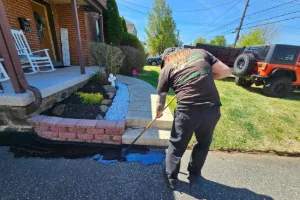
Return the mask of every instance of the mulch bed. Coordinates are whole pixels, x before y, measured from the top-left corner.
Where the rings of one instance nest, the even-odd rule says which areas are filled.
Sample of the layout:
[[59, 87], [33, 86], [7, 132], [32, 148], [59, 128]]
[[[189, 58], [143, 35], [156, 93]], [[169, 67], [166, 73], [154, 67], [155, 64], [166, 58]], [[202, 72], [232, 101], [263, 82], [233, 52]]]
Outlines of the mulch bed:
[[[104, 118], [105, 114], [106, 113], [101, 113], [101, 112], [100, 108], [101, 104], [82, 104], [82, 100], [79, 96], [74, 93], [72, 95], [60, 102], [55, 104], [54, 105], [53, 107], [41, 113], [42, 115], [53, 116], [52, 111], [53, 108], [59, 105], [65, 104], [65, 108], [63, 113], [60, 117], [64, 118], [83, 119], [96, 119], [96, 118], [100, 113]], [[91, 81], [85, 85], [76, 92], [93, 93], [101, 93], [104, 97], [104, 99], [108, 99], [108, 97], [105, 90], [101, 84], [95, 83]]]

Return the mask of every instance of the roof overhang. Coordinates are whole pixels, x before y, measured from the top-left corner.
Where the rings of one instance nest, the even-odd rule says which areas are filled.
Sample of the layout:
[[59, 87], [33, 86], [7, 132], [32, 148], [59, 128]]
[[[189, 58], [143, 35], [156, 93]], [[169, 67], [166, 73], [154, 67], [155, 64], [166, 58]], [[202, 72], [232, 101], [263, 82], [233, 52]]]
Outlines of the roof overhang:
[[[107, 9], [106, 4], [106, 0], [76, 0], [78, 5], [89, 6], [90, 6], [96, 11], [101, 13], [102, 9]], [[49, 1], [55, 4], [62, 4], [71, 3], [71, 0], [51, 0]]]
[[105, 9], [107, 9], [106, 4], [103, 2], [107, 0], [85, 0], [87, 3], [97, 11], [100, 12], [102, 12], [103, 7]]

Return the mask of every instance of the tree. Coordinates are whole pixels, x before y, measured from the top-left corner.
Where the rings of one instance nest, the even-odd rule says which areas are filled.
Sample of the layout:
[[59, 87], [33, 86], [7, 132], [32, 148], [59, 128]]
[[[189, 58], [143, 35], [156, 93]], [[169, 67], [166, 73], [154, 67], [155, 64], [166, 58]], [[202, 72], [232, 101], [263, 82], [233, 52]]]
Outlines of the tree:
[[280, 33], [278, 28], [272, 25], [273, 26], [268, 26], [258, 27], [250, 30], [244, 34], [243, 33], [238, 41], [237, 46], [237, 47], [241, 47], [255, 45], [265, 44], [269, 44], [275, 42], [278, 38]]
[[115, 0], [107, 0], [107, 10], [108, 11], [104, 12], [104, 23], [106, 30], [107, 28], [106, 35], [106, 43], [114, 45], [119, 46], [122, 39], [123, 32], [123, 28], [117, 5]]
[[197, 38], [194, 42], [194, 46], [198, 45], [196, 44], [198, 43], [207, 44], [207, 42], [205, 38], [201, 37]]
[[171, 6], [167, 5], [165, 0], [154, 0], [152, 12], [149, 13], [148, 18], [148, 27], [145, 31], [148, 37], [148, 44], [151, 54], [161, 54], [166, 48], [180, 45], [179, 35], [179, 31], [176, 31], [176, 24], [174, 20], [173, 21]]
[[211, 39], [210, 44], [220, 46], [226, 46], [227, 45], [227, 41], [224, 35], [218, 35], [220, 36], [216, 36], [212, 41]]
[[183, 45], [183, 41], [181, 40], [180, 39], [180, 32], [178, 29], [176, 33], [176, 38], [177, 38], [175, 47], [181, 47]]
[[126, 21], [124, 17], [122, 15], [121, 20], [124, 34], [125, 33], [129, 32], [128, 31], [126, 24]]

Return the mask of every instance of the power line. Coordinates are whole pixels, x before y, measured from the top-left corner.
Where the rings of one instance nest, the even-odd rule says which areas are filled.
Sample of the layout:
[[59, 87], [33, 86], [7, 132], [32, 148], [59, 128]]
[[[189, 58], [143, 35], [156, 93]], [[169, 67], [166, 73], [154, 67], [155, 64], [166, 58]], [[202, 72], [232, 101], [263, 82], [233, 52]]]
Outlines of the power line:
[[[253, 26], [245, 27], [241, 28], [242, 30], [246, 29], [250, 29], [253, 28], [267, 25], [272, 24], [273, 24], [285, 21], [289, 21], [291, 20], [300, 18], [300, 16], [296, 16], [298, 17], [294, 17], [280, 20], [275, 21], [262, 24], [255, 25]], [[226, 35], [233, 33], [235, 33], [236, 30], [234, 29], [230, 30], [229, 30], [219, 34], [218, 35]], [[218, 36], [216, 35], [212, 36], [207, 39], [211, 38], [215, 38], [213, 37]]]
[[130, 2], [123, 0], [119, 0], [133, 5], [140, 7], [148, 9], [152, 9], [151, 8], [141, 5]]
[[[173, 20], [177, 23], [179, 23], [187, 25], [203, 26], [209, 25], [211, 24], [205, 23], [207, 24], [199, 23], [190, 22], [182, 21], [181, 21]], [[119, 3], [118, 5], [119, 5], [128, 9], [138, 12], [142, 14], [148, 15], [148, 13], [143, 12], [129, 7]]]
[[[222, 17], [236, 6], [242, 1], [240, 0], [239, 1], [239, 2], [234, 5], [227, 10], [222, 14], [214, 20], [209, 23], [210, 25], [215, 23], [216, 21]], [[206, 27], [202, 28], [201, 30], [198, 31], [200, 32]]]
[[292, 14], [300, 12], [300, 10], [293, 12], [284, 14], [282, 15], [277, 16], [265, 19], [253, 22], [245, 24], [246, 25], [253, 24], [258, 22], [267, 21], [268, 20], [277, 18]]
[[[208, 24], [209, 25], [211, 26], [213, 24], [219, 19], [223, 16], [228, 12], [231, 10], [242, 1], [240, 0], [239, 1], [239, 2], [231, 7], [219, 16]], [[202, 29], [196, 32], [197, 33], [201, 32], [203, 29], [207, 27], [208, 26], [204, 26]], [[192, 37], [187, 38], [189, 39]]]
[[[294, 2], [298, 0], [293, 0], [288, 2], [275, 6], [262, 10], [252, 13], [249, 14], [244, 17], [246, 17], [250, 16], [270, 10], [283, 6]], [[224, 25], [210, 31], [204, 34], [209, 34], [213, 32], [217, 31], [231, 24], [236, 22], [237, 21], [241, 19], [242, 18], [238, 18], [238, 19], [232, 21]]]
[[126, 8], [140, 13], [145, 14], [147, 15], [148, 13], [137, 10], [129, 7], [119, 3], [117, 4], [119, 5]]
[[298, 0], [293, 0], [288, 2], [272, 7], [259, 11], [249, 14], [244, 17], [246, 17], [260, 13], [262, 13], [262, 12], [270, 10], [283, 6], [294, 2]]
[[299, 29], [300, 31], [300, 28], [288, 26], [284, 25], [280, 25], [280, 26], [292, 29]]
[[175, 20], [177, 24], [178, 23], [189, 25], [202, 26], [210, 25], [211, 26], [218, 26], [223, 24], [224, 23], [221, 24], [217, 23], [219, 24], [212, 25], [208, 23], [196, 23], [192, 22], [182, 21]]
[[208, 10], [213, 9], [219, 7], [220, 7], [231, 4], [232, 3], [237, 1], [239, 0], [235, 0], [233, 1], [232, 1], [222, 4], [212, 7], [202, 9], [192, 10], [183, 10], [179, 11], [181, 10], [176, 11], [176, 10], [172, 12], [196, 12]]
[[[271, 24], [279, 23], [280, 22], [287, 21], [300, 18], [300, 16], [296, 16], [298, 17], [294, 17], [281, 20], [270, 22], [262, 24], [260, 24], [252, 26], [247, 27], [243, 27], [242, 30], [247, 29], [255, 28], [256, 27], [263, 26]], [[230, 31], [232, 33], [235, 33], [233, 32], [237, 30], [234, 29], [230, 30], [229, 30], [224, 33], [228, 33], [229, 35]], [[224, 35], [223, 33], [219, 33], [221, 34], [217, 34], [220, 35]], [[216, 37], [214, 36], [218, 36], [216, 35], [211, 37], [210, 38]]]
[[276, 21], [263, 24], [256, 25], [248, 27], [241, 28], [243, 29], [247, 29], [256, 27], [263, 26], [276, 23], [284, 21], [287, 21], [300, 18], [300, 16], [296, 16], [298, 17], [294, 17], [281, 20]]
[[[208, 10], [223, 6], [230, 4], [239, 0], [234, 0], [229, 2], [221, 4], [220, 4], [216, 6], [211, 7], [202, 9], [190, 10], [174, 10], [171, 12], [181, 12], [179, 13], [188, 12], [196, 12]], [[152, 9], [149, 7], [138, 4], [133, 3], [125, 0], [119, 0], [125, 2], [126, 2], [126, 3], [134, 5], [140, 7], [148, 9]]]
[[[283, 3], [282, 1], [278, 1], [278, 0], [277, 1], [273, 0], [270, 1]], [[296, 4], [293, 5], [300, 5], [300, 4], [296, 3]]]

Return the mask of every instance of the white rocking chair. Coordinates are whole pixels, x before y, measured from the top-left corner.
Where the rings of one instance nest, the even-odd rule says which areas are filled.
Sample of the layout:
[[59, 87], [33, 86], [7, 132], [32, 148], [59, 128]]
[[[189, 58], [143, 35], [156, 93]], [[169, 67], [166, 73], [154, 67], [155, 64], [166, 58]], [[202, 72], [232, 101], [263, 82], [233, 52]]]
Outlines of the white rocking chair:
[[1, 62], [4, 60], [0, 58], [0, 78], [0, 82], [4, 81], [9, 80], [9, 77], [4, 68], [2, 64], [1, 63]]
[[[39, 72], [51, 72], [55, 70], [55, 69], [49, 56], [48, 49], [46, 49], [35, 51], [32, 52], [27, 41], [25, 36], [22, 30], [11, 30], [14, 39], [15, 45], [19, 55], [22, 67], [23, 68], [31, 68], [31, 72], [28, 73], [24, 72], [27, 74], [33, 74]], [[36, 53], [42, 53], [40, 52], [45, 52], [45, 56], [41, 56]], [[45, 70], [40, 70], [40, 68], [48, 68]]]

